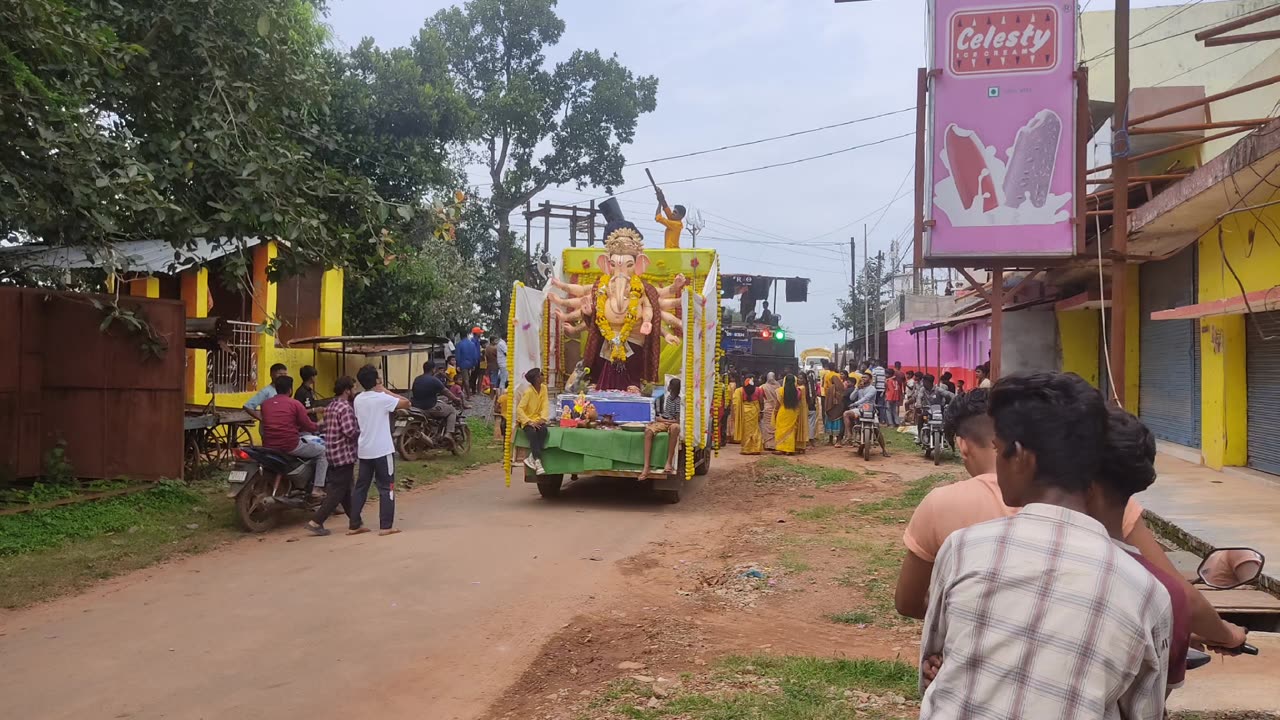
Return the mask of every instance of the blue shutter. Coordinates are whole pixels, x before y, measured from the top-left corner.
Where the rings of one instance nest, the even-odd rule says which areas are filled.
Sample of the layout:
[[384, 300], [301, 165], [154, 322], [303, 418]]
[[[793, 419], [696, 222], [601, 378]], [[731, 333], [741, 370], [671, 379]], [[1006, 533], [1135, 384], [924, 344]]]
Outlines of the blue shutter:
[[1151, 320], [1152, 312], [1191, 305], [1197, 302], [1196, 279], [1196, 245], [1192, 246], [1172, 258], [1142, 265], [1140, 273], [1140, 390], [1139, 405], [1141, 418], [1158, 438], [1195, 448], [1201, 447], [1201, 416], [1199, 324], [1197, 320]]

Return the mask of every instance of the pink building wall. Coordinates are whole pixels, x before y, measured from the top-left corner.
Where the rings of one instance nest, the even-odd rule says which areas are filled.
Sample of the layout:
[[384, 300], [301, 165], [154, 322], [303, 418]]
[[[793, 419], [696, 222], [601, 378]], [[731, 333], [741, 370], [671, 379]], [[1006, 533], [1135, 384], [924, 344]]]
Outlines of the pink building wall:
[[[915, 321], [904, 323], [888, 333], [888, 353], [886, 359], [891, 366], [895, 362], [901, 362], [904, 370], [917, 370], [924, 369], [936, 376], [943, 372], [952, 372], [954, 379], [963, 379], [968, 390], [976, 386], [974, 367], [989, 361], [990, 341], [990, 319], [979, 319], [954, 327], [942, 329], [939, 348], [938, 331], [931, 329], [927, 333], [909, 334], [911, 328], [929, 324], [936, 321]], [[926, 359], [925, 340], [927, 334], [927, 368], [923, 367]], [[941, 356], [941, 371], [939, 371], [939, 349]]]

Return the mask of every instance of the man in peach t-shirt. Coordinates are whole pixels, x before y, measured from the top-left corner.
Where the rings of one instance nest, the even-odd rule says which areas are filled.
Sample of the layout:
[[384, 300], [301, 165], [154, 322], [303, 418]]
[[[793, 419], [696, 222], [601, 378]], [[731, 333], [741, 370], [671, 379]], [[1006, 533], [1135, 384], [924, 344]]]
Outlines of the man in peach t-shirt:
[[[966, 469], [972, 478], [933, 489], [915, 510], [904, 534], [904, 543], [908, 550], [902, 564], [895, 594], [896, 609], [904, 616], [923, 619], [927, 609], [930, 582], [935, 558], [944, 541], [953, 532], [980, 523], [1016, 514], [1018, 509], [1005, 506], [995, 475], [996, 461], [993, 423], [987, 412], [988, 389], [976, 389], [957, 398], [947, 407], [946, 420], [949, 430], [955, 433], [959, 450]], [[1221, 619], [1207, 599], [1183, 579], [1192, 611], [1191, 630], [1211, 646], [1234, 648], [1245, 642], [1245, 630]], [[1122, 526], [1126, 543], [1137, 548], [1152, 564], [1175, 577], [1182, 577], [1165, 554], [1163, 548], [1141, 518], [1143, 508], [1131, 497], [1124, 511]]]

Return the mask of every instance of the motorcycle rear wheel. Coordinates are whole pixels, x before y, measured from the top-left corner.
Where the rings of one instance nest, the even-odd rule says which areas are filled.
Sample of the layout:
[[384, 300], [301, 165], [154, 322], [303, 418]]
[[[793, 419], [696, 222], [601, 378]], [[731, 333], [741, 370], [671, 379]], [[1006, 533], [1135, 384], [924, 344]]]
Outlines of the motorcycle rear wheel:
[[416, 433], [410, 432], [405, 432], [396, 438], [395, 444], [397, 452], [402, 460], [408, 462], [417, 461], [425, 451], [421, 449], [421, 445], [417, 440]]
[[262, 533], [270, 530], [278, 524], [279, 513], [266, 505], [264, 501], [270, 496], [270, 482], [265, 473], [259, 473], [255, 479], [238, 493], [235, 499], [237, 522], [244, 530], [256, 533]]
[[942, 461], [942, 438], [939, 436], [934, 438], [935, 447], [932, 458], [935, 466], [940, 466]]

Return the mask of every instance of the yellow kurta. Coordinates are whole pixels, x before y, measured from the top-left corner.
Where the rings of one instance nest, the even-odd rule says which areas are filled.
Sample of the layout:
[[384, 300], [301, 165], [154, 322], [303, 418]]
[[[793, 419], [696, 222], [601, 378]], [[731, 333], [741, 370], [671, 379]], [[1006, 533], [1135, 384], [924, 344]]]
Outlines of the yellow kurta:
[[780, 388], [777, 392], [779, 404], [775, 423], [776, 443], [775, 447], [781, 453], [794, 454], [798, 448], [802, 450], [807, 440], [807, 410], [803, 390], [798, 388], [800, 399], [795, 408], [787, 408], [783, 402], [783, 395], [784, 389]]
[[734, 396], [734, 403], [736, 415], [736, 434], [741, 444], [741, 455], [752, 455], [761, 454], [763, 450], [763, 439], [760, 428], [761, 408], [761, 391], [757, 389], [752, 400], [747, 400], [743, 389], [739, 387]]

